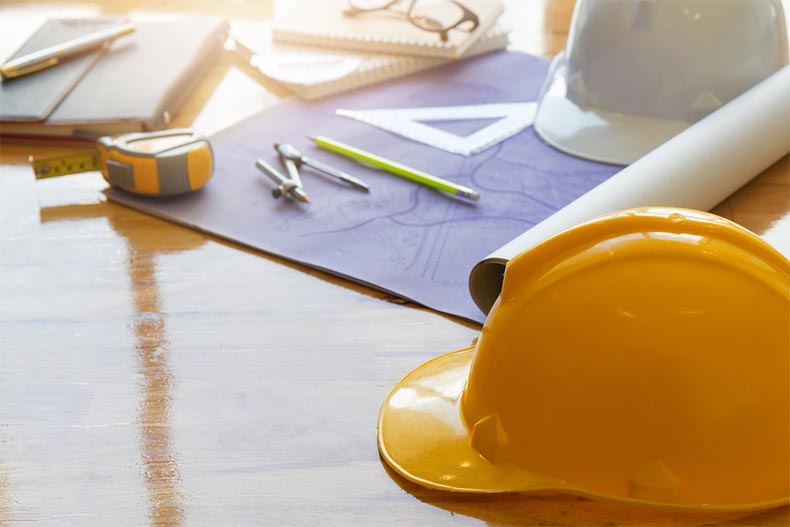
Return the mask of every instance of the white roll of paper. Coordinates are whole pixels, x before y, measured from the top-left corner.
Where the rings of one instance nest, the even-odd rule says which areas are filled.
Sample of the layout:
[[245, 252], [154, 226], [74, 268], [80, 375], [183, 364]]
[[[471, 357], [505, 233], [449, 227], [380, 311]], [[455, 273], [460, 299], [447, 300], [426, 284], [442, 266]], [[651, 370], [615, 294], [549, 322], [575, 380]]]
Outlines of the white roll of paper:
[[709, 210], [790, 151], [790, 66], [786, 66], [771, 76], [649, 153], [592, 190], [569, 204], [477, 263], [470, 274], [469, 283], [470, 293], [479, 308], [487, 314], [500, 292], [506, 263], [517, 254], [566, 229], [612, 211], [641, 206], [668, 206]]

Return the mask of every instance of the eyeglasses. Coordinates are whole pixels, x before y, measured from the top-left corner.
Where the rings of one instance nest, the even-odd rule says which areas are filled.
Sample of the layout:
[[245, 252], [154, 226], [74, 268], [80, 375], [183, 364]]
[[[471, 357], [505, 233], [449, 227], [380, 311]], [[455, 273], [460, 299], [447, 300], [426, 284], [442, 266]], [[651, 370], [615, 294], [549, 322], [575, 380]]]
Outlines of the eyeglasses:
[[[349, 8], [343, 11], [344, 15], [351, 16], [382, 10], [389, 10], [403, 15], [414, 25], [423, 30], [438, 33], [442, 42], [446, 42], [448, 38], [448, 32], [453, 29], [459, 29], [471, 32], [479, 26], [479, 19], [475, 13], [456, 0], [410, 0], [406, 12], [394, 9], [402, 0], [348, 0]], [[460, 26], [468, 23], [468, 27], [461, 28]]]

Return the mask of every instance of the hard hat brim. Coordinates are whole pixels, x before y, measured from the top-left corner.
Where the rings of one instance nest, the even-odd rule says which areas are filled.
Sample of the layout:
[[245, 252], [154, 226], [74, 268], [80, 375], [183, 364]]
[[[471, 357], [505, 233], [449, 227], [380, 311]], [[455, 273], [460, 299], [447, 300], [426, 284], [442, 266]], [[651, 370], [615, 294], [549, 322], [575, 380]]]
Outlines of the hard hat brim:
[[409, 373], [390, 392], [381, 409], [378, 425], [378, 442], [380, 452], [389, 465], [406, 478], [427, 487], [441, 490], [477, 493], [497, 493], [549, 488], [553, 482], [536, 474], [527, 473], [519, 468], [492, 464], [471, 447], [469, 433], [461, 415], [460, 400], [469, 372], [475, 348], [466, 348], [434, 358]]
[[389, 466], [406, 479], [428, 488], [445, 491], [484, 494], [551, 492], [569, 494], [588, 498], [677, 510], [704, 512], [758, 511], [788, 504], [788, 499], [757, 503], [720, 505], [661, 502], [600, 494], [576, 487], [565, 481], [532, 472], [505, 460], [489, 461], [473, 448], [470, 431], [464, 422], [461, 410], [461, 399], [475, 352], [474, 346], [439, 356], [421, 365], [402, 378], [387, 396], [380, 410], [377, 431], [377, 440], [380, 453]]
[[563, 53], [555, 58], [551, 68], [539, 102], [534, 125], [536, 131], [542, 139], [555, 148], [574, 156], [612, 164], [627, 165], [635, 161], [690, 126], [690, 122], [635, 116], [589, 107], [582, 107], [569, 99]]

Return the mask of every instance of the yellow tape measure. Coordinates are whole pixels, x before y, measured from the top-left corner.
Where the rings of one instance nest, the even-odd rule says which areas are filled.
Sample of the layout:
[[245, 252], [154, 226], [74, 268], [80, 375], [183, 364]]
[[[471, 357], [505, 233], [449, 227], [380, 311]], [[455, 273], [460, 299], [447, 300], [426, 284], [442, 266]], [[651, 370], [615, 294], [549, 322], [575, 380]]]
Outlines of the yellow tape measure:
[[106, 181], [112, 186], [133, 193], [152, 196], [169, 196], [193, 191], [203, 187], [213, 175], [213, 155], [210, 145], [203, 135], [193, 129], [173, 129], [148, 133], [134, 133], [100, 138], [97, 143], [97, 151], [37, 160], [30, 158], [36, 179], [41, 179], [91, 171], [100, 170]]
[[41, 179], [89, 171], [100, 170], [100, 161], [98, 152], [92, 152], [90, 153], [78, 154], [49, 159], [38, 161], [33, 160], [34, 171], [36, 179]]

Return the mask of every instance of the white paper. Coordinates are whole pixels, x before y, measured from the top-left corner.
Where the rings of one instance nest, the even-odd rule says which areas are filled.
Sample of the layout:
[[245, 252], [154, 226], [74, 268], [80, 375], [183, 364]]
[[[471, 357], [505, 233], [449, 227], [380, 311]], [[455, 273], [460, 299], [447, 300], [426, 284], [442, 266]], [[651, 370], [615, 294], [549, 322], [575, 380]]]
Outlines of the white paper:
[[350, 75], [361, 66], [363, 58], [335, 53], [322, 53], [284, 52], [284, 53], [264, 55], [255, 55], [251, 61], [251, 65], [258, 68], [265, 75], [282, 83], [306, 85], [332, 81]]
[[609, 179], [480, 261], [470, 273], [469, 288], [474, 301], [483, 312], [487, 313], [500, 293], [506, 262], [519, 253], [568, 228], [612, 211], [641, 206], [671, 206], [708, 211], [790, 151], [790, 65], [781, 70], [660, 146]]

